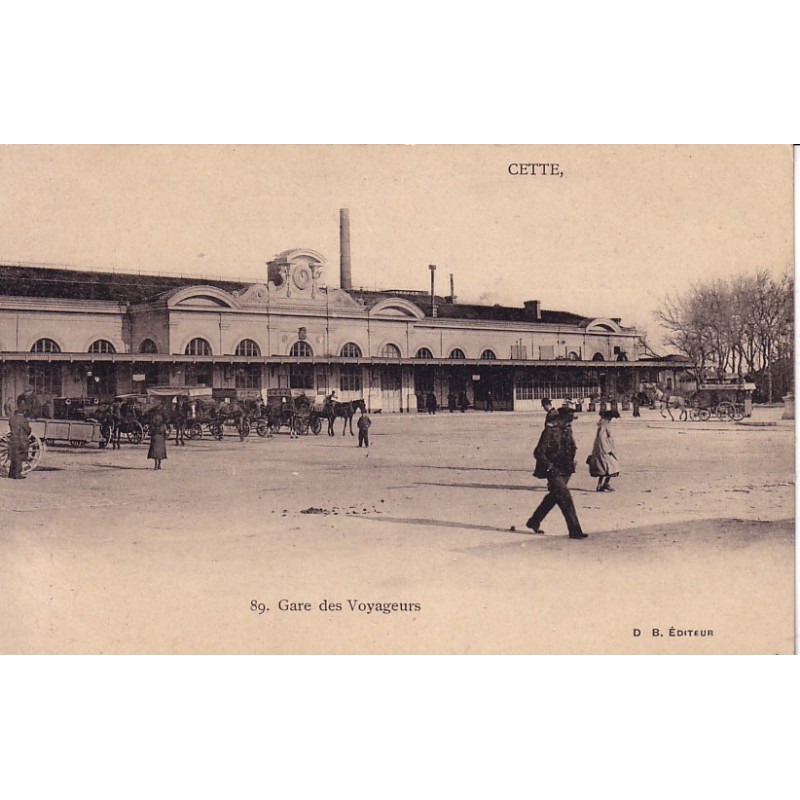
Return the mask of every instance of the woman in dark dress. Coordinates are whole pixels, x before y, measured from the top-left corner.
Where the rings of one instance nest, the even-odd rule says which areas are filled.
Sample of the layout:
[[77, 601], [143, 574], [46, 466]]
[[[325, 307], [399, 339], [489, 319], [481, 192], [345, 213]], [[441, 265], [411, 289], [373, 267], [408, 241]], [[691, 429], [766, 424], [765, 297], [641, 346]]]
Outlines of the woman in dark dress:
[[166, 426], [164, 418], [160, 413], [156, 413], [152, 418], [150, 426], [150, 444], [147, 458], [155, 461], [154, 469], [157, 470], [161, 469], [161, 460], [167, 458], [166, 447]]

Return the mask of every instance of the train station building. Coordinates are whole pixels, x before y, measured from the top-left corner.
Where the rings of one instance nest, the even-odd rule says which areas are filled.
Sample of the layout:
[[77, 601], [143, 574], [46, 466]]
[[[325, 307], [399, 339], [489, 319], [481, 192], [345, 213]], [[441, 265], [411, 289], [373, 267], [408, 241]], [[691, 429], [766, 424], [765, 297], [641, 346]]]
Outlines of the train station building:
[[371, 412], [418, 412], [430, 392], [446, 407], [448, 395], [465, 393], [471, 406], [481, 410], [490, 396], [495, 410], [534, 410], [542, 398], [579, 401], [592, 396], [626, 399], [647, 382], [676, 380], [681, 364], [646, 354], [639, 331], [614, 318], [592, 318], [568, 312], [544, 309], [536, 299], [515, 306], [460, 304], [454, 294], [436, 294], [434, 268], [430, 268], [431, 291], [390, 290], [368, 291], [352, 287], [348, 215], [342, 211], [338, 286], [331, 286], [331, 271], [324, 255], [310, 248], [281, 251], [266, 264], [263, 283], [91, 271], [18, 264], [0, 265], [0, 400], [4, 407], [30, 386], [41, 397], [95, 397], [107, 399], [157, 386], [208, 387], [247, 397], [279, 388], [318, 397], [335, 391], [341, 401], [364, 397]]

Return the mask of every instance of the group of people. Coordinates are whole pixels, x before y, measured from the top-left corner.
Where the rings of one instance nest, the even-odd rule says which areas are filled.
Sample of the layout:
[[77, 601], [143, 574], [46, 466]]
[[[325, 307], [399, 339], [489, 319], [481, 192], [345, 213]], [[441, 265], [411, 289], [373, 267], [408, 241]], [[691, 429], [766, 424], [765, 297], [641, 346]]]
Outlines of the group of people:
[[[573, 539], [585, 539], [589, 536], [582, 530], [568, 485], [569, 480], [576, 470], [575, 458], [577, 449], [572, 432], [572, 424], [575, 414], [569, 406], [556, 409], [548, 398], [541, 402], [546, 414], [544, 428], [534, 451], [536, 463], [534, 477], [547, 480], [547, 494], [525, 524], [533, 533], [542, 534], [541, 524], [549, 512], [557, 505], [561, 511], [567, 524], [569, 537]], [[611, 478], [620, 475], [620, 466], [610, 428], [611, 421], [619, 416], [618, 411], [601, 411], [592, 451], [586, 461], [591, 476], [598, 478], [596, 492], [615, 491], [610, 485]]]
[[454, 412], [457, 404], [459, 410], [463, 413], [469, 408], [469, 403], [466, 391], [462, 390], [458, 395], [451, 391], [448, 395], [448, 409], [450, 413]]
[[[454, 391], [449, 391], [447, 398], [447, 404], [448, 410], [451, 414], [458, 409], [463, 413], [469, 408], [469, 402], [466, 391], [462, 391], [457, 395]], [[438, 400], [435, 393], [431, 391], [426, 393], [418, 395], [420, 399], [420, 404], [424, 399], [424, 407], [427, 413], [435, 415], [439, 407]]]

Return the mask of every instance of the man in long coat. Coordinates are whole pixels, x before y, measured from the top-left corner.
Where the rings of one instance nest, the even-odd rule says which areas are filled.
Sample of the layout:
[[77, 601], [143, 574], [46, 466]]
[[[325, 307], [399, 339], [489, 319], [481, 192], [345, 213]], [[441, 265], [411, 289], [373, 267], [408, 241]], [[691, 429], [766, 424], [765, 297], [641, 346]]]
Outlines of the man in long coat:
[[31, 429], [26, 417], [27, 407], [23, 404], [18, 406], [15, 412], [9, 419], [10, 438], [9, 447], [9, 479], [25, 479], [23, 472], [23, 464], [27, 461]]
[[546, 424], [534, 453], [536, 460], [535, 477], [547, 479], [548, 492], [525, 525], [535, 533], [543, 533], [539, 525], [556, 504], [561, 511], [567, 524], [570, 539], [584, 539], [589, 537], [582, 530], [567, 483], [575, 470], [575, 460], [576, 446], [572, 435], [571, 424], [575, 413], [570, 409], [565, 407], [558, 410], [558, 415], [551, 424]]

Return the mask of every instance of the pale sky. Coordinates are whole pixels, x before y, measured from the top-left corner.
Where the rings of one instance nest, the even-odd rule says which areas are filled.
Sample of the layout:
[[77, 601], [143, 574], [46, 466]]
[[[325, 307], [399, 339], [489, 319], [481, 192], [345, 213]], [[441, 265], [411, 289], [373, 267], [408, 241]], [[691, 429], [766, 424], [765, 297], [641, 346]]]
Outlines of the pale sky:
[[[327, 284], [339, 285], [339, 208], [350, 209], [353, 286], [428, 290], [428, 264], [437, 264], [437, 294], [449, 294], [449, 274], [453, 272], [458, 300], [521, 306], [524, 300], [540, 299], [543, 307], [593, 316], [621, 317], [623, 324], [643, 326], [657, 342], [659, 331], [651, 313], [665, 293], [678, 291], [699, 280], [766, 269], [777, 274], [793, 265], [792, 156], [791, 147], [590, 146], [288, 146], [174, 146], [0, 147], [0, 260], [65, 265], [84, 268], [208, 275], [255, 281], [265, 279], [265, 262], [282, 250], [305, 246], [319, 251], [328, 258]], [[564, 177], [509, 175], [509, 163], [558, 163]]]

